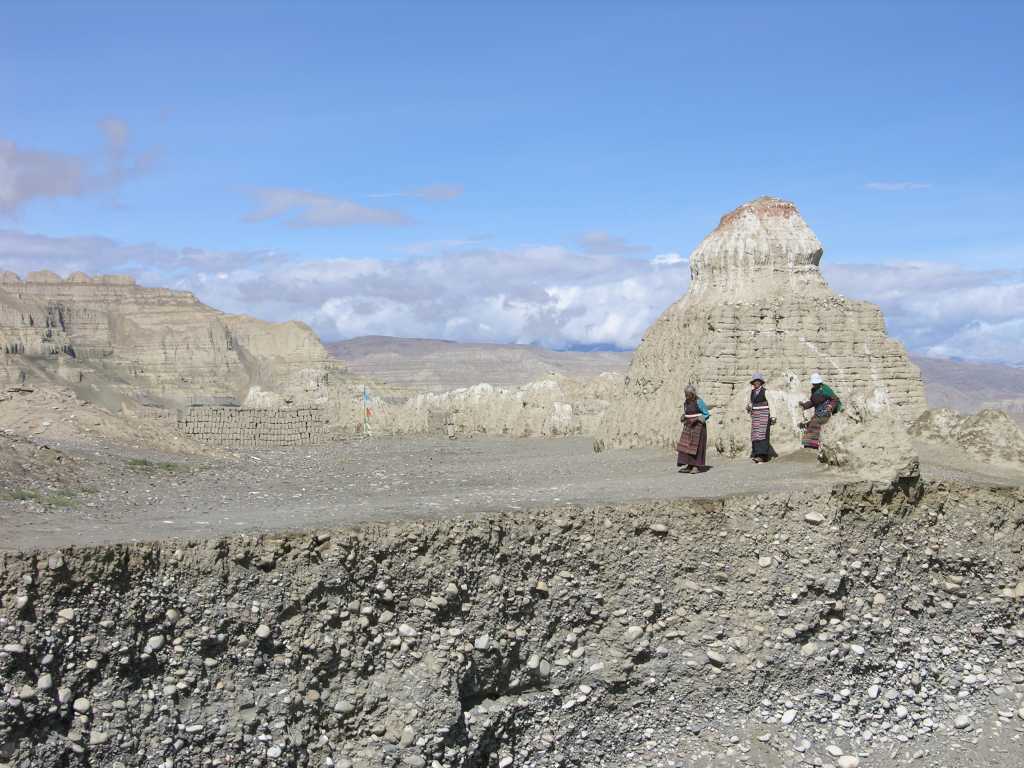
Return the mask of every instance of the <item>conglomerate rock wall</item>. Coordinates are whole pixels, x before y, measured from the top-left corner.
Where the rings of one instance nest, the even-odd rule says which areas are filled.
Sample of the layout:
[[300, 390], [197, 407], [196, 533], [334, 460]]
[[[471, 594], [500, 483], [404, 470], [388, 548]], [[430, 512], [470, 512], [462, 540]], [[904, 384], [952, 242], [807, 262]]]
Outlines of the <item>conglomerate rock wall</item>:
[[247, 317], [226, 315], [203, 304], [189, 292], [137, 286], [131, 278], [116, 276], [90, 277], [79, 272], [64, 279], [51, 272], [36, 272], [23, 280], [13, 273], [0, 273], [0, 383], [34, 385], [57, 382], [71, 386], [96, 401], [114, 408], [124, 398], [173, 406], [197, 402], [242, 402], [251, 387], [258, 386], [285, 394], [294, 400], [308, 402], [323, 396], [331, 374], [344, 368], [331, 358], [311, 329], [299, 322], [273, 324]]
[[813, 765], [1020, 766], [1014, 726], [1024, 709], [1024, 498], [1020, 490], [940, 485], [909, 495], [888, 486], [858, 485], [784, 495], [552, 510], [295, 534], [0, 554], [0, 766], [14, 768], [282, 766], [497, 768], [647, 768], [654, 765]]
[[881, 311], [875, 306], [834, 294], [818, 270], [823, 248], [793, 204], [776, 198], [759, 198], [729, 213], [690, 255], [691, 283], [687, 294], [665, 311], [647, 331], [632, 359], [622, 397], [613, 401], [599, 434], [608, 446], [672, 445], [676, 441], [685, 385], [692, 382], [712, 411], [712, 446], [729, 455], [749, 448], [749, 420], [745, 413], [751, 373], [762, 370], [768, 377], [768, 396], [777, 422], [772, 439], [783, 449], [797, 447], [797, 424], [804, 417], [797, 403], [809, 398], [809, 376], [817, 370], [846, 402], [857, 401], [868, 410], [908, 424], [927, 408], [920, 375], [900, 343], [888, 337]]

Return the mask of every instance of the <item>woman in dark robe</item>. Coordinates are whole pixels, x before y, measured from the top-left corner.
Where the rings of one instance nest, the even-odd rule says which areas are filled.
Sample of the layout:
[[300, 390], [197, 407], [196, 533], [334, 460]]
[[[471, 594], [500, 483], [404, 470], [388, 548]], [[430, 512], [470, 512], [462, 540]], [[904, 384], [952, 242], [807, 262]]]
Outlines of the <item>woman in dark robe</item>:
[[822, 429], [834, 413], [839, 411], [841, 406], [838, 398], [830, 387], [824, 383], [820, 375], [816, 373], [811, 376], [811, 389], [810, 400], [799, 403], [802, 409], [814, 408], [814, 415], [805, 423], [801, 425], [803, 429], [802, 442], [803, 447], [816, 450], [820, 449], [821, 435]]
[[699, 398], [693, 385], [687, 385], [685, 392], [684, 412], [681, 418], [683, 425], [681, 434], [677, 444], [677, 464], [680, 473], [694, 473], [707, 471], [710, 467], [706, 463], [707, 431], [706, 422], [711, 416], [704, 402]]
[[751, 376], [751, 391], [750, 402], [746, 409], [751, 415], [751, 441], [752, 445], [751, 458], [756, 463], [764, 463], [769, 461], [777, 455], [770, 443], [770, 431], [772, 420], [765, 389], [765, 374], [758, 372]]

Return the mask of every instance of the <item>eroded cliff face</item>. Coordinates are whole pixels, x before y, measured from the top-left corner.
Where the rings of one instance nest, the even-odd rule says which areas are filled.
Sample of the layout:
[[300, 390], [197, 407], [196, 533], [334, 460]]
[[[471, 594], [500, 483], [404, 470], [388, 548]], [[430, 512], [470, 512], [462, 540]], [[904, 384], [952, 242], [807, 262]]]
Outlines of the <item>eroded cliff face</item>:
[[888, 337], [880, 308], [832, 292], [818, 270], [823, 248], [792, 203], [768, 196], [745, 204], [725, 216], [690, 256], [691, 284], [688, 292], [653, 323], [633, 356], [622, 397], [613, 403], [599, 433], [609, 446], [674, 445], [685, 385], [692, 382], [713, 412], [711, 444], [722, 453], [734, 454], [749, 448], [749, 422], [744, 411], [752, 372], [767, 373], [769, 398], [778, 422], [772, 434], [778, 449], [795, 448], [802, 414], [797, 403], [808, 398], [810, 373], [818, 371], [846, 402], [859, 402], [869, 411], [909, 423], [927, 408], [919, 370], [910, 363], [902, 344]]
[[332, 372], [343, 368], [332, 360], [313, 332], [301, 322], [274, 324], [242, 316], [229, 316], [201, 303], [189, 292], [137, 286], [131, 278], [118, 276], [90, 277], [77, 273], [64, 279], [50, 272], [38, 272], [22, 280], [12, 273], [0, 273], [0, 380], [7, 385], [63, 382], [112, 407], [121, 398], [173, 406], [196, 402], [242, 402], [251, 387], [257, 386], [305, 401], [322, 395]]
[[1024, 504], [1021, 490], [935, 485], [910, 496], [890, 487], [860, 485], [797, 494], [548, 510], [297, 534], [0, 554], [0, 767], [282, 766], [504, 768], [508, 766], [642, 768], [655, 765], [894, 765], [1018, 767], [1017, 719], [1024, 718], [1024, 577], [1021, 562]]

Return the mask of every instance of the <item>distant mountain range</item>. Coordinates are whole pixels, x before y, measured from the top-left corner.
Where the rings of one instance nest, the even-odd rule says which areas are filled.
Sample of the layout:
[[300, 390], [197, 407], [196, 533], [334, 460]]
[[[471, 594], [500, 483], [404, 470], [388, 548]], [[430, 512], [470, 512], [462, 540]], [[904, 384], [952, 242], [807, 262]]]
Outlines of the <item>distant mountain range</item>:
[[[326, 344], [327, 349], [346, 364], [353, 373], [412, 390], [440, 392], [485, 382], [500, 386], [517, 386], [554, 373], [576, 378], [589, 378], [604, 372], [625, 373], [632, 356], [632, 352], [561, 352], [525, 345], [470, 343], [378, 336], [368, 336]], [[920, 367], [930, 408], [949, 407], [967, 414], [989, 407], [1004, 410], [1024, 425], [1024, 370], [1004, 365], [977, 363], [912, 355], [911, 360]]]
[[911, 360], [920, 367], [930, 408], [949, 407], [967, 414], [986, 408], [994, 408], [1008, 412], [1020, 422], [1024, 424], [1024, 369], [999, 364], [979, 363], [911, 355]]
[[452, 342], [448, 341], [380, 336], [365, 336], [325, 345], [329, 352], [344, 362], [352, 373], [373, 378], [394, 386], [420, 391], [441, 392], [485, 382], [499, 386], [511, 387], [537, 380], [554, 373], [574, 378], [591, 378], [603, 372], [626, 372], [632, 352], [562, 352], [524, 345]]

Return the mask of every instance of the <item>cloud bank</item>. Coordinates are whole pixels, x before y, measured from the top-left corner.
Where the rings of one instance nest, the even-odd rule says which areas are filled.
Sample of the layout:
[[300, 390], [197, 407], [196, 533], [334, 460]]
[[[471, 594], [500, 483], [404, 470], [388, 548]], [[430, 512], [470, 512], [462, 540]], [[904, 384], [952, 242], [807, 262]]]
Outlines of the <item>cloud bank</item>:
[[612, 235], [603, 231], [592, 231], [583, 234], [579, 239], [579, 245], [585, 253], [595, 255], [622, 255], [647, 253], [650, 249], [646, 246], [627, 243], [622, 237]]
[[273, 219], [284, 218], [289, 226], [297, 228], [332, 227], [343, 227], [357, 225], [372, 225], [399, 226], [408, 224], [412, 221], [399, 211], [365, 206], [352, 201], [303, 190], [287, 188], [274, 187], [257, 189], [253, 192], [258, 204], [257, 208], [245, 216], [245, 220], [251, 222], [261, 222]]
[[[554, 348], [633, 348], [658, 315], [685, 292], [689, 278], [687, 260], [676, 252], [640, 258], [630, 254], [587, 253], [583, 248], [543, 245], [501, 250], [470, 242], [431, 253], [418, 252], [400, 259], [344, 258], [303, 262], [274, 251], [232, 252], [195, 248], [169, 249], [154, 245], [125, 245], [102, 237], [58, 238], [0, 229], [0, 268], [21, 273], [46, 267], [64, 275], [76, 270], [94, 273], [130, 273], [143, 283], [192, 290], [208, 304], [232, 312], [244, 312], [272, 320], [299, 319], [309, 322], [326, 340], [371, 334], [539, 344]], [[933, 262], [827, 265], [823, 272], [838, 292], [881, 305], [890, 333], [919, 353], [1024, 365], [1024, 270], [969, 270], [952, 264]]]
[[458, 184], [435, 184], [422, 187], [400, 192], [378, 193], [368, 195], [368, 197], [377, 198], [398, 197], [419, 199], [434, 202], [446, 201], [458, 198], [463, 194], [464, 190], [463, 186]]
[[108, 118], [98, 123], [105, 140], [101, 160], [91, 162], [89, 158], [66, 154], [25, 148], [12, 141], [0, 138], [0, 215], [14, 215], [25, 205], [33, 200], [78, 197], [101, 191], [115, 191], [128, 180], [148, 171], [156, 158], [154, 152], [132, 153], [130, 146], [130, 132], [125, 122], [116, 118]]

